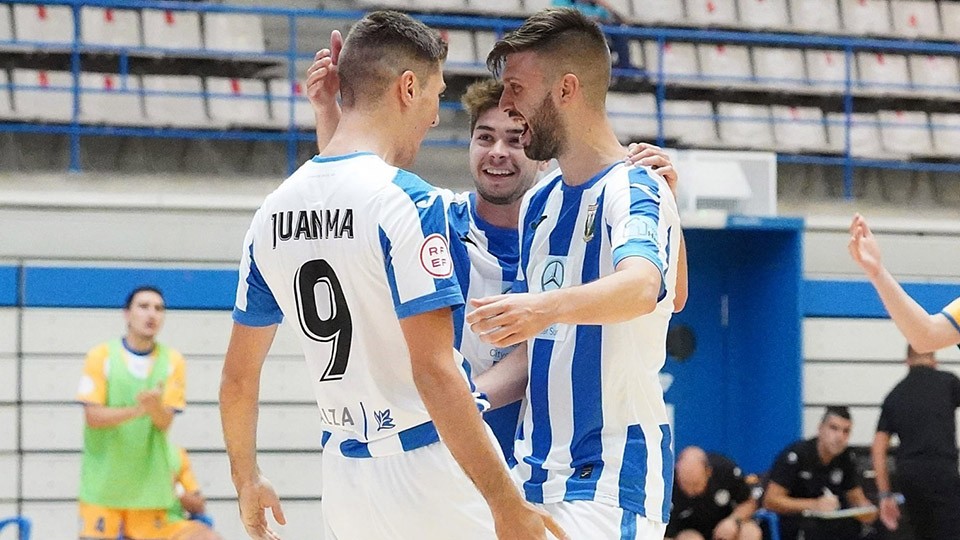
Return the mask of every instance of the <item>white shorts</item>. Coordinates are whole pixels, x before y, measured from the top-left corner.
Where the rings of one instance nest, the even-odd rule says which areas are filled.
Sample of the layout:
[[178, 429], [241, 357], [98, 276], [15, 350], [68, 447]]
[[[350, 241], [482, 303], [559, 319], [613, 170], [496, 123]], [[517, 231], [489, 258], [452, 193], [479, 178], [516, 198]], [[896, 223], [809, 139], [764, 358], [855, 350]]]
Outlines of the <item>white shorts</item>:
[[347, 458], [334, 451], [325, 451], [322, 459], [323, 481], [322, 511], [326, 540], [369, 540], [380, 539], [403, 540], [492, 540], [496, 539], [492, 516], [486, 503], [444, 444], [440, 442], [406, 452], [374, 458]]
[[595, 501], [565, 501], [541, 505], [558, 523], [572, 540], [663, 540], [666, 528], [666, 524], [650, 520], [633, 512]]

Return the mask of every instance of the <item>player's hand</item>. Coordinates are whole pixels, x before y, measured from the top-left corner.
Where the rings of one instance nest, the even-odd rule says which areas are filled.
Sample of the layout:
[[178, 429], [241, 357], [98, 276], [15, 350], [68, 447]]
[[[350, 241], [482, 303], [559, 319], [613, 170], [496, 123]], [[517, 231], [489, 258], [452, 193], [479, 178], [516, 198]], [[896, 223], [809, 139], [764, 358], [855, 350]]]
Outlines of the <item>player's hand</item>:
[[739, 534], [740, 526], [733, 517], [727, 517], [719, 522], [714, 529], [713, 532], [712, 540], [736, 540]]
[[886, 528], [892, 531], [897, 530], [900, 516], [900, 512], [899, 507], [895, 499], [891, 497], [886, 497], [880, 500], [879, 516], [881, 521]]
[[813, 510], [820, 512], [830, 512], [838, 510], [840, 507], [839, 499], [833, 493], [826, 493], [815, 500]]
[[343, 40], [339, 31], [335, 29], [331, 34], [330, 48], [318, 51], [315, 56], [314, 61], [307, 70], [306, 89], [307, 96], [315, 111], [328, 107], [333, 107], [337, 105], [336, 99], [340, 88], [338, 69], [339, 56], [343, 45]]
[[859, 213], [854, 216], [849, 229], [851, 238], [848, 245], [848, 249], [852, 258], [863, 270], [870, 279], [876, 278], [883, 269], [881, 254], [879, 245], [864, 218]]
[[549, 306], [552, 295], [548, 293], [533, 294], [522, 293], [500, 295], [470, 300], [470, 306], [476, 308], [467, 314], [465, 319], [473, 332], [479, 336], [481, 340], [500, 348], [518, 344], [534, 337], [551, 324], [550, 314], [556, 311]]
[[677, 196], [678, 174], [668, 154], [660, 147], [647, 143], [631, 143], [628, 148], [629, 152], [624, 162], [631, 164], [637, 164], [651, 167], [666, 180], [676, 200]]
[[[521, 505], [511, 505], [502, 509], [493, 511], [496, 533], [498, 540], [546, 540], [554, 537], [559, 540], [570, 540], [568, 536], [554, 519], [544, 510], [524, 500]], [[551, 533], [552, 537], [547, 536], [547, 531]]]
[[265, 477], [259, 474], [255, 481], [238, 487], [238, 501], [241, 518], [244, 528], [251, 539], [258, 540], [280, 540], [280, 536], [269, 527], [266, 517], [265, 509], [269, 508], [276, 522], [284, 526], [286, 522], [280, 503], [279, 498], [271, 484]]
[[139, 405], [148, 413], [155, 413], [163, 410], [163, 405], [161, 391], [160, 389], [152, 389], [140, 392], [136, 398]]

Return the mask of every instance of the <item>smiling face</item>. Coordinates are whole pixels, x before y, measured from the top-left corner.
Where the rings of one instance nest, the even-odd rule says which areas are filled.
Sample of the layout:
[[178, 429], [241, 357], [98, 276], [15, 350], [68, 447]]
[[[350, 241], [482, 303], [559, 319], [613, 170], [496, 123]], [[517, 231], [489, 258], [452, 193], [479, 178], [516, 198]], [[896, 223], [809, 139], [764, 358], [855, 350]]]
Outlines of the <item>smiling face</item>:
[[470, 165], [478, 195], [490, 203], [497, 205], [507, 205], [519, 200], [535, 181], [538, 169], [538, 163], [525, 157], [521, 140], [525, 126], [517, 119], [512, 118], [505, 112], [494, 107], [488, 109], [477, 117], [471, 140], [469, 152]]
[[543, 161], [559, 157], [566, 148], [564, 124], [554, 100], [552, 89], [537, 54], [531, 50], [508, 55], [504, 64], [502, 76], [504, 87], [500, 102], [501, 109], [524, 123], [527, 128], [521, 139], [526, 156], [532, 160]]

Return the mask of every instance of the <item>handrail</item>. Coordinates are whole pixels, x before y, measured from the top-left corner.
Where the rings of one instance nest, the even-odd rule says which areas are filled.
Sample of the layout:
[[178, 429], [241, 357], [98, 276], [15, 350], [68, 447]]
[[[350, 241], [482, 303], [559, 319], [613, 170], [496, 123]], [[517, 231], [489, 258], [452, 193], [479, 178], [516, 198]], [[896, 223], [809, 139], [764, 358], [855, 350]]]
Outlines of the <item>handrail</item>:
[[[223, 130], [212, 124], [208, 129], [193, 129], [86, 125], [80, 113], [81, 94], [101, 92], [79, 85], [81, 59], [84, 55], [110, 53], [118, 54], [120, 75], [127, 75], [130, 59], [160, 55], [188, 60], [236, 57], [285, 63], [286, 79], [294, 81], [302, 76], [296, 69], [296, 61], [309, 60], [313, 56], [297, 49], [297, 21], [303, 18], [353, 20], [363, 17], [363, 10], [326, 10], [151, 0], [7, 0], [6, 5], [66, 6], [72, 9], [74, 26], [72, 40], [55, 43], [11, 40], [0, 41], [0, 46], [31, 47], [42, 52], [51, 50], [69, 55], [73, 85], [60, 90], [73, 93], [73, 113], [69, 124], [31, 124], [17, 121], [0, 124], [0, 131], [67, 134], [70, 139], [70, 171], [80, 171], [80, 139], [85, 136], [120, 135], [156, 137], [286, 141], [289, 172], [296, 168], [297, 144], [313, 139], [310, 130], [297, 128], [294, 105], [304, 97], [291, 92], [284, 99], [289, 105], [284, 131]], [[707, 81], [718, 78], [707, 75], [676, 75], [664, 72], [664, 45], [673, 42], [718, 43], [805, 49], [833, 49], [843, 54], [845, 75], [844, 81], [830, 81], [841, 90], [830, 92], [822, 89], [810, 95], [841, 97], [844, 117], [844, 150], [841, 156], [781, 154], [777, 157], [781, 163], [814, 163], [844, 167], [844, 195], [852, 199], [854, 168], [863, 166], [923, 171], [960, 172], [960, 163], [933, 163], [855, 158], [850, 139], [855, 101], [864, 97], [863, 89], [932, 90], [930, 85], [884, 83], [870, 84], [854, 78], [856, 53], [866, 51], [879, 51], [898, 54], [960, 56], [960, 43], [901, 39], [784, 33], [640, 26], [607, 25], [603, 27], [609, 36], [657, 42], [658, 69], [654, 70], [616, 67], [615, 76], [644, 80], [653, 85], [656, 101], [657, 143], [664, 144], [664, 119], [673, 119], [662, 110], [669, 89], [685, 80]], [[205, 13], [232, 13], [286, 18], [290, 46], [284, 50], [255, 53], [207, 48], [164, 48], [140, 46], [110, 47], [83, 43], [80, 12], [85, 7], [110, 9], [165, 10]], [[500, 35], [522, 24], [520, 18], [416, 13], [415, 17], [434, 27], [493, 32]], [[175, 96], [198, 94], [130, 88], [125, 85], [117, 93]], [[774, 92], [776, 82], [755, 77], [740, 77], [745, 84], [768, 83], [748, 91], [766, 93]], [[464, 139], [425, 141], [427, 145], [454, 146], [466, 144]], [[15, 85], [12, 80], [0, 86], [0, 91], [29, 90], [36, 85]], [[228, 99], [257, 99], [204, 91], [203, 98]], [[936, 96], [919, 94], [907, 98], [927, 101], [944, 101]], [[482, 54], [477, 63], [461, 67], [483, 73]], [[955, 127], [929, 123], [932, 129]], [[792, 81], [803, 85], [810, 83], [810, 78]], [[720, 77], [725, 81], [736, 82], [737, 77]], [[445, 104], [444, 108], [458, 108], [458, 104]], [[741, 121], [749, 122], [758, 120], [736, 117]], [[709, 118], [728, 118], [719, 114]], [[960, 102], [960, 91], [954, 100]], [[906, 128], [918, 126], [897, 124]]]

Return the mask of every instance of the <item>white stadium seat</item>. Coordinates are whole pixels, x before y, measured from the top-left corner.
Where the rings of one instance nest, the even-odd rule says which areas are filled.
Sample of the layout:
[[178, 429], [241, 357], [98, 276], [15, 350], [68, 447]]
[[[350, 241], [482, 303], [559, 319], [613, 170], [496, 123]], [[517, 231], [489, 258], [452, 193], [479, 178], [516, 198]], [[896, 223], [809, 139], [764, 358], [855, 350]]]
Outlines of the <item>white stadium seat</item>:
[[200, 49], [202, 45], [200, 26], [200, 17], [198, 12], [144, 9], [142, 14], [145, 47], [167, 49]]
[[134, 10], [122, 9], [83, 7], [81, 11], [81, 29], [83, 42], [88, 45], [93, 45], [119, 47], [140, 47], [142, 43], [140, 28], [139, 12]]
[[73, 114], [73, 76], [70, 72], [20, 69], [14, 69], [12, 78], [14, 86], [13, 98], [16, 117], [21, 119], [60, 122], [71, 122]]
[[937, 38], [941, 35], [938, 9], [935, 0], [894, 0], [891, 4], [893, 19], [893, 26], [896, 36], [911, 38]]
[[479, 64], [485, 66], [487, 56], [493, 48], [497, 40], [497, 36], [494, 32], [479, 30], [474, 32], [475, 42], [475, 46], [477, 53], [477, 60]]
[[737, 21], [736, 8], [734, 0], [687, 0], [687, 19], [691, 24], [699, 26], [721, 26], [728, 27], [737, 26]]
[[606, 0], [606, 3], [621, 16], [627, 19], [632, 19], [633, 15], [632, 0]]
[[531, 14], [546, 8], [551, 7], [552, 3], [552, 0], [525, 0], [523, 1], [526, 13]]
[[856, 57], [859, 70], [859, 76], [857, 81], [859, 90], [877, 94], [901, 94], [910, 91], [909, 77], [906, 58], [904, 55], [873, 52], [859, 52]]
[[791, 18], [794, 26], [801, 31], [811, 33], [834, 33], [840, 30], [840, 18], [837, 0], [791, 0]]
[[208, 77], [206, 81], [210, 116], [212, 121], [217, 124], [232, 127], [255, 127], [262, 128], [270, 126], [269, 105], [266, 87], [263, 80], [214, 77]]
[[[880, 135], [877, 115], [872, 113], [852, 113], [851, 118], [851, 154], [855, 156], [877, 158], [884, 155], [880, 142]], [[828, 113], [827, 118], [829, 142], [831, 149], [837, 152], [843, 152], [845, 145], [845, 118], [843, 113]]]
[[775, 146], [774, 141], [769, 106], [761, 105], [730, 103], [719, 103], [718, 108], [718, 120], [720, 140], [726, 145], [740, 148], [763, 149], [771, 149]]
[[943, 37], [949, 39], [960, 41], [960, 2], [946, 1], [939, 2], [940, 12], [940, 18], [943, 29]]
[[698, 146], [718, 146], [718, 140], [716, 126], [716, 115], [710, 102], [692, 101], [665, 101], [664, 106], [664, 131], [667, 138], [676, 139], [687, 145]]
[[930, 129], [926, 111], [899, 111], [881, 110], [879, 114], [882, 145], [892, 157], [903, 157], [915, 155], [929, 155], [933, 153]]
[[683, 0], [633, 0], [633, 18], [641, 24], [649, 24], [666, 23], [674, 25], [683, 23], [686, 19]]
[[12, 41], [14, 37], [11, 14], [9, 6], [6, 4], [0, 4], [0, 42], [5, 42]]
[[472, 12], [480, 14], [488, 14], [512, 16], [519, 16], [524, 13], [522, 5], [522, 0], [502, 0], [495, 2], [491, 2], [484, 0], [467, 0], [467, 9]]
[[[844, 52], [835, 50], [827, 50], [807, 49], [805, 53], [807, 61], [808, 79], [811, 86], [825, 92], [843, 92], [845, 88], [846, 75], [845, 58]], [[852, 66], [851, 75], [854, 79], [856, 75], [855, 66]]]
[[430, 0], [419, 2], [419, 8], [425, 10], [442, 12], [447, 11], [462, 12], [467, 10], [468, 0]]
[[12, 106], [12, 97], [7, 87], [9, 80], [8, 72], [4, 69], [0, 69], [0, 119], [8, 119], [14, 117], [14, 112]]
[[656, 100], [654, 94], [646, 94], [610, 92], [607, 94], [606, 105], [607, 113], [613, 128], [618, 137], [622, 141], [634, 140], [638, 137], [643, 136], [649, 140], [655, 137], [657, 133]]
[[774, 135], [778, 149], [791, 152], [808, 151], [823, 151], [829, 147], [827, 140], [822, 109], [815, 107], [805, 107], [778, 105], [773, 105], [771, 113], [773, 121]]
[[892, 29], [887, 0], [841, 0], [843, 23], [843, 30], [849, 33], [860, 35], [886, 36], [892, 34]]
[[[374, 8], [385, 8], [402, 10], [418, 8], [417, 0], [360, 0], [357, 2], [361, 7]], [[425, 1], [429, 4], [429, 0]]]
[[294, 98], [294, 125], [300, 128], [315, 129], [316, 121], [312, 108], [304, 93], [304, 89], [299, 81], [291, 82], [287, 79], [271, 79], [268, 84], [270, 94], [272, 119], [275, 125], [285, 128], [290, 125], [290, 99], [292, 94]]
[[58, 6], [15, 4], [13, 8], [15, 34], [18, 41], [39, 42], [55, 44], [69, 44], [73, 42], [74, 32], [72, 9], [68, 6]]
[[704, 83], [711, 86], [734, 87], [753, 86], [753, 76], [750, 64], [749, 50], [746, 46], [738, 45], [714, 44], [698, 44], [699, 59]]
[[789, 88], [800, 88], [808, 86], [804, 69], [803, 51], [799, 49], [788, 49], [761, 47], [753, 47], [752, 52], [758, 85], [780, 89]]
[[81, 73], [80, 79], [81, 87], [84, 91], [80, 95], [80, 118], [83, 123], [125, 125], [143, 125], [145, 121], [141, 98], [141, 86], [139, 77], [127, 75], [126, 80], [119, 75], [110, 73], [88, 73]]
[[204, 26], [205, 48], [209, 50], [221, 50], [233, 52], [252, 53], [261, 53], [265, 51], [265, 44], [263, 24], [260, 16], [253, 14], [223, 13], [205, 13], [204, 18]]
[[960, 155], [960, 114], [942, 113], [931, 113], [930, 118], [933, 137], [934, 147], [936, 151], [939, 155], [956, 157]]
[[740, 26], [759, 29], [781, 30], [790, 28], [787, 4], [787, 0], [738, 0]]
[[443, 29], [439, 32], [448, 45], [448, 54], [444, 68], [454, 70], [466, 68], [476, 69], [478, 63], [477, 53], [475, 47], [473, 32], [468, 30], [450, 29]]
[[[143, 79], [144, 95], [144, 104], [146, 119], [149, 125], [179, 127], [204, 127], [210, 124], [205, 108], [202, 82], [199, 76], [164, 75], [145, 75]], [[177, 95], [165, 95], [168, 93]]]
[[958, 62], [955, 57], [947, 56], [930, 56], [914, 55], [907, 58], [915, 91], [937, 97], [956, 96], [960, 91], [960, 72], [958, 72]]
[[[665, 42], [663, 51], [664, 65], [664, 78], [669, 81], [681, 80], [685, 82], [691, 82], [699, 78], [696, 47], [693, 43], [671, 42]], [[649, 41], [644, 43], [645, 63], [650, 74], [651, 79], [656, 81], [658, 74], [658, 42]]]

